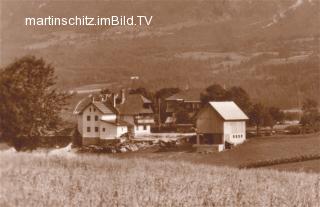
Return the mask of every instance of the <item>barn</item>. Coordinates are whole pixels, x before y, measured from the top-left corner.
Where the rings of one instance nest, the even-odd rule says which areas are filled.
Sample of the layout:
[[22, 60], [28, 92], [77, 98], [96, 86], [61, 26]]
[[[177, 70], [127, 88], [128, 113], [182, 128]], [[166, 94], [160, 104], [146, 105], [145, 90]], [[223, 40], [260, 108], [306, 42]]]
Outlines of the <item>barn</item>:
[[207, 148], [216, 151], [214, 150], [222, 151], [226, 145], [235, 145], [240, 144], [244, 142], [246, 138], [246, 121], [248, 118], [244, 112], [232, 101], [225, 101], [223, 102], [209, 102], [204, 108], [200, 110], [196, 117], [197, 143], [194, 147], [201, 148]]

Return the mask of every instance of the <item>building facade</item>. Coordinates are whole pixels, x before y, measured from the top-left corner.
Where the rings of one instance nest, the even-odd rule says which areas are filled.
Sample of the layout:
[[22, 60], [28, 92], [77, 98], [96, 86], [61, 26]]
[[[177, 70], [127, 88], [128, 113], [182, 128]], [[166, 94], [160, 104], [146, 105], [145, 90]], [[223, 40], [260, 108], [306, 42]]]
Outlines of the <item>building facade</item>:
[[74, 113], [77, 115], [77, 128], [82, 138], [82, 145], [91, 145], [98, 144], [105, 141], [115, 140], [128, 133], [128, 129], [131, 125], [123, 120], [119, 120], [118, 113], [115, 107], [114, 107], [106, 101], [95, 101], [91, 98], [83, 99], [77, 106]]
[[227, 144], [234, 145], [240, 144], [244, 142], [246, 138], [246, 122], [248, 118], [240, 108], [233, 102], [210, 102], [202, 109], [201, 109], [197, 115], [196, 121], [197, 139], [197, 146], [201, 146], [207, 145], [216, 146], [219, 151], [223, 150]]
[[199, 89], [191, 89], [183, 91], [182, 91], [169, 97], [165, 100], [166, 104], [166, 108], [167, 118], [165, 122], [166, 125], [175, 124], [176, 120], [176, 114], [178, 109], [181, 108], [185, 109], [188, 113], [190, 118], [192, 117], [198, 112], [202, 105], [201, 104], [200, 96], [201, 90]]
[[143, 96], [139, 94], [127, 94], [126, 96], [122, 96], [125, 100], [121, 101], [123, 102], [117, 106], [119, 113], [120, 120], [124, 120], [126, 122], [131, 124], [131, 126], [128, 130], [133, 136], [146, 135], [151, 133], [151, 126], [155, 123], [154, 120], [154, 114], [152, 108], [152, 102]]

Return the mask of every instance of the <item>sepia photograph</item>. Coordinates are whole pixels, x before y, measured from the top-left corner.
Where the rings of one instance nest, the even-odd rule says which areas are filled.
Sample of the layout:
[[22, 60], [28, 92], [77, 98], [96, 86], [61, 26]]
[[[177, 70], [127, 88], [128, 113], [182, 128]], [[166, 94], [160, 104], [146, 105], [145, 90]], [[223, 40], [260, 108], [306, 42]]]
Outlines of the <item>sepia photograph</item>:
[[250, 207], [320, 207], [320, 0], [35, 0], [0, 0], [0, 207]]

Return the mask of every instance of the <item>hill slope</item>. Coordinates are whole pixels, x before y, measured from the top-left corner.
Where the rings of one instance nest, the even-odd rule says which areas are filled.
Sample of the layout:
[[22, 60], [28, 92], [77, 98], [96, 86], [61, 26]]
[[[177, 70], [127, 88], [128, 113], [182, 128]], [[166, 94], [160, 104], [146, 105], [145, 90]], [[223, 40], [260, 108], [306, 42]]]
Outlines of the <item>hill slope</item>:
[[[319, 91], [319, 32], [318, 27], [320, 23], [319, 1], [306, 0], [234, 1], [230, 0], [220, 1], [198, 1], [165, 1], [149, 2], [143, 1], [129, 2], [125, 1], [91, 2], [76, 1], [62, 2], [40, 2], [36, 1], [2, 2], [1, 32], [1, 64], [5, 65], [15, 58], [25, 54], [33, 54], [43, 57], [56, 67], [60, 86], [68, 89], [94, 83], [112, 83], [112, 88], [129, 85], [129, 76], [140, 75], [140, 84], [153, 89], [166, 86], [191, 87], [202, 88], [214, 82], [218, 82], [227, 86], [242, 85], [254, 98], [285, 107], [298, 106], [297, 96], [317, 98]], [[106, 16], [115, 15], [153, 15], [154, 19], [150, 27], [74, 27], [70, 26], [60, 27], [27, 27], [23, 25], [24, 18], [31, 16], [87, 16]], [[292, 73], [293, 69], [299, 73]]]

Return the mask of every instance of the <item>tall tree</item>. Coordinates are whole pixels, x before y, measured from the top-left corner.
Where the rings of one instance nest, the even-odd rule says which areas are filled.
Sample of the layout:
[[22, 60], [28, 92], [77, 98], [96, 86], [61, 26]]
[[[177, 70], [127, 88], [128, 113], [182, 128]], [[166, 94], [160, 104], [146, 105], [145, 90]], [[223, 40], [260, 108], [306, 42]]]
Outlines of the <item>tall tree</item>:
[[227, 90], [226, 94], [227, 100], [229, 100], [234, 101], [247, 115], [250, 111], [251, 103], [250, 98], [247, 92], [241, 87], [234, 86]]
[[304, 127], [311, 127], [311, 129], [315, 131], [319, 131], [320, 129], [320, 115], [317, 101], [312, 99], [308, 99], [304, 101], [303, 106], [302, 108], [303, 112], [300, 122]]
[[269, 113], [274, 121], [275, 122], [282, 122], [284, 120], [285, 116], [284, 112], [282, 112], [279, 108], [275, 107], [270, 107], [268, 110]]
[[34, 148], [37, 138], [41, 135], [48, 133], [49, 131], [56, 130], [59, 125], [60, 121], [59, 113], [66, 105], [67, 94], [58, 92], [54, 87], [55, 81], [54, 68], [50, 65], [45, 63], [43, 59], [39, 59], [33, 56], [25, 56], [9, 65], [1, 71], [0, 80], [0, 130], [3, 136], [7, 141], [11, 142], [16, 149], [19, 150], [27, 143], [29, 147]]
[[138, 94], [142, 95], [147, 98], [151, 100], [153, 100], [154, 94], [146, 89], [147, 88], [141, 87], [137, 87], [139, 88], [132, 89], [128, 92], [131, 94]]
[[223, 101], [227, 99], [227, 92], [221, 85], [217, 84], [213, 84], [206, 88], [205, 92], [203, 93], [201, 93], [201, 99], [202, 103], [206, 104], [207, 103], [211, 101]]
[[260, 103], [258, 103], [253, 105], [249, 115], [250, 117], [250, 121], [253, 122], [256, 126], [256, 131], [258, 137], [260, 134], [260, 127], [263, 125], [265, 117], [265, 106]]

